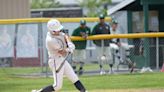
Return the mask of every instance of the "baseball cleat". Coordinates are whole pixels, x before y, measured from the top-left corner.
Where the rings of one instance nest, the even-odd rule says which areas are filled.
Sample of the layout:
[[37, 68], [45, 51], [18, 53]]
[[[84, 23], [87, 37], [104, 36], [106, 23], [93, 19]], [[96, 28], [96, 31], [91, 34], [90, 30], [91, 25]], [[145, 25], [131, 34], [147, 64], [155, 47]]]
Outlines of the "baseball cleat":
[[37, 92], [37, 90], [33, 90], [30, 92]]
[[116, 74], [113, 70], [108, 72], [110, 73], [108, 74]]
[[30, 92], [42, 92], [39, 90], [33, 90]]
[[106, 72], [104, 71], [100, 71], [100, 75], [106, 74]]

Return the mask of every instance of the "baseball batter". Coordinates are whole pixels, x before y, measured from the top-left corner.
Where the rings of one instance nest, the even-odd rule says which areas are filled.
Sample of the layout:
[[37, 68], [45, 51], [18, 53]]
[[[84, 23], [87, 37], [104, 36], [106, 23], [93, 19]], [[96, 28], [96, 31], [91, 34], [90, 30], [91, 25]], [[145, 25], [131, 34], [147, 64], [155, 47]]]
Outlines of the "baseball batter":
[[87, 92], [83, 85], [80, 81], [79, 79], [66, 59], [69, 53], [73, 53], [74, 49], [75, 49], [75, 45], [72, 43], [70, 39], [65, 33], [64, 33], [60, 31], [64, 28], [63, 27], [58, 20], [54, 19], [50, 19], [47, 24], [48, 30], [46, 40], [46, 47], [48, 51], [49, 59], [48, 63], [50, 68], [52, 71], [54, 80], [54, 84], [52, 85], [50, 85], [42, 89], [38, 90], [34, 90], [31, 92], [47, 92], [58, 91], [62, 88], [63, 80], [63, 75], [67, 75], [65, 76], [74, 83], [75, 87], [81, 92]]

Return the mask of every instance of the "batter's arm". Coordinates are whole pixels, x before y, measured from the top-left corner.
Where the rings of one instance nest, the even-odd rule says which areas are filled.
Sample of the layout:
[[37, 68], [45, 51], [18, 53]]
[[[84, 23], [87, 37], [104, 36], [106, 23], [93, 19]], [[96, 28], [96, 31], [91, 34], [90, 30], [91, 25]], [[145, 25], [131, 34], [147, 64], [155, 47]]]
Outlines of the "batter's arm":
[[73, 53], [74, 49], [75, 51], [75, 46], [68, 35], [65, 35], [65, 38], [67, 45], [66, 51], [72, 53]]

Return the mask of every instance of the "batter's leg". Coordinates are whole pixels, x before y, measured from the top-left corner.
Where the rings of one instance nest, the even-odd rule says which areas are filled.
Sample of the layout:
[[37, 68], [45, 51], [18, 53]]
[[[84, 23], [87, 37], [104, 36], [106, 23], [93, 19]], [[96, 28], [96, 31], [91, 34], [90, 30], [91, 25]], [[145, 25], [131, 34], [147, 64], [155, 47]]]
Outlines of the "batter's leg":
[[78, 78], [78, 77], [74, 72], [72, 68], [68, 62], [65, 62], [64, 70], [64, 74], [68, 77], [68, 79], [72, 81], [73, 84], [74, 82], [75, 87], [81, 92], [86, 92], [86, 89], [85, 88]]
[[[54, 84], [53, 84], [53, 87], [55, 91], [57, 91], [61, 89], [63, 84], [63, 74], [64, 74], [64, 66], [65, 64], [63, 66], [61, 69], [58, 73], [56, 73], [56, 70], [58, 68], [58, 66], [60, 66], [61, 63], [58, 63], [58, 61], [49, 61], [49, 66], [53, 74], [53, 78], [54, 78]], [[57, 68], [56, 68], [57, 67]]]
[[47, 86], [40, 91], [41, 92], [50, 92], [55, 91], [53, 86], [52, 85], [48, 85], [50, 86]]

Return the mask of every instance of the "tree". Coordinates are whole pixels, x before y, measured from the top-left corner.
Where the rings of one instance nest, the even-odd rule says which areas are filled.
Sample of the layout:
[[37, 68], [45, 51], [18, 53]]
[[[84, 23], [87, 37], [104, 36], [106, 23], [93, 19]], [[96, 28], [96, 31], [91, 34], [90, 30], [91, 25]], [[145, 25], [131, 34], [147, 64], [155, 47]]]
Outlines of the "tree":
[[31, 0], [31, 9], [35, 9], [48, 8], [53, 8], [61, 6], [60, 5], [60, 3], [58, 1], [54, 0]]
[[106, 14], [107, 9], [107, 5], [111, 3], [111, 0], [77, 0], [82, 8], [84, 8], [88, 10], [87, 12], [87, 16], [93, 17], [99, 15], [101, 13], [106, 15], [107, 13]]

